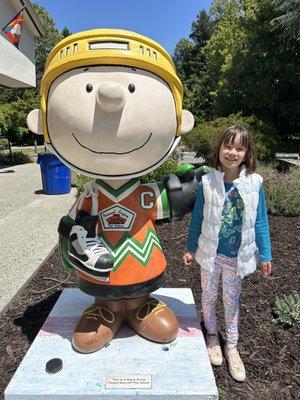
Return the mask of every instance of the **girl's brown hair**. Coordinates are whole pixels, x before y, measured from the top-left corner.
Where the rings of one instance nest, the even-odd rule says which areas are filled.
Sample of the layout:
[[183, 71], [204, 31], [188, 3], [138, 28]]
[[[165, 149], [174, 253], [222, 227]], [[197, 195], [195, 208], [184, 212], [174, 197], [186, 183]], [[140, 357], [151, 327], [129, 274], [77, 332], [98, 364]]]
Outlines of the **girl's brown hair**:
[[221, 134], [217, 137], [208, 160], [210, 164], [213, 168], [218, 169], [221, 165], [219, 158], [219, 154], [222, 144], [226, 145], [234, 143], [236, 137], [239, 136], [241, 146], [243, 146], [246, 150], [245, 158], [243, 163], [246, 167], [246, 174], [251, 174], [255, 172], [257, 165], [256, 157], [256, 153], [251, 135], [244, 126], [239, 126], [233, 125], [224, 130]]

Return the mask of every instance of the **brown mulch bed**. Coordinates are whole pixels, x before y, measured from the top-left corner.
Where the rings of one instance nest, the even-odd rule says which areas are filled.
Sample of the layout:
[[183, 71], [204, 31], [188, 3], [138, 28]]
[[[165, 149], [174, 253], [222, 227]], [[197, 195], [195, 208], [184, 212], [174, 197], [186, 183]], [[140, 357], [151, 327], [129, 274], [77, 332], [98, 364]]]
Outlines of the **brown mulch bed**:
[[[257, 272], [244, 279], [241, 300], [241, 323], [239, 348], [247, 370], [247, 380], [243, 383], [237, 383], [230, 377], [225, 363], [220, 367], [213, 367], [221, 399], [231, 400], [238, 399], [247, 400], [262, 399], [287, 400], [300, 398], [300, 373], [299, 366], [300, 332], [299, 325], [290, 328], [272, 323], [274, 302], [276, 298], [300, 288], [299, 263], [299, 244], [295, 240], [299, 236], [300, 218], [284, 217], [270, 217], [273, 253], [273, 276], [264, 280]], [[34, 277], [16, 300], [12, 302], [9, 310], [0, 317], [0, 363], [1, 367], [0, 382], [1, 395], [60, 294], [64, 287], [76, 287], [76, 280], [74, 274], [70, 274], [61, 267], [57, 250], [44, 263]], [[186, 243], [188, 216], [182, 222], [159, 224], [157, 228], [161, 242], [169, 262], [169, 267], [166, 274], [166, 287], [192, 287], [197, 308], [200, 316], [200, 274], [198, 265], [188, 269], [182, 266], [181, 257]], [[220, 322], [220, 333], [224, 336], [221, 300], [218, 306], [218, 317]]]

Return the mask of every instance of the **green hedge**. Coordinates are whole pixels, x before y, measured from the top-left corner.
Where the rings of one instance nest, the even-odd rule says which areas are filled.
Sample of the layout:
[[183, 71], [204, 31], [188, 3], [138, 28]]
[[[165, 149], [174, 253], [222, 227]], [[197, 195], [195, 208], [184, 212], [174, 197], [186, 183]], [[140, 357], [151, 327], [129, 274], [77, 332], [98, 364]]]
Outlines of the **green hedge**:
[[0, 150], [4, 150], [9, 148], [9, 141], [5, 138], [0, 138]]
[[276, 148], [276, 144], [278, 143], [278, 137], [274, 129], [271, 125], [265, 123], [253, 116], [247, 117], [243, 117], [238, 114], [236, 115], [231, 115], [225, 118], [218, 118], [213, 121], [200, 124], [189, 133], [187, 135], [183, 135], [182, 143], [197, 152], [197, 155], [206, 158], [209, 154], [215, 141], [216, 137], [228, 127], [232, 125], [244, 125], [252, 134], [258, 157], [259, 160], [271, 160], [274, 156]]
[[28, 155], [20, 151], [15, 151], [17, 152], [12, 152], [12, 156], [11, 158], [9, 153], [0, 153], [0, 165], [19, 165], [29, 163], [33, 163], [33, 162], [32, 158]]

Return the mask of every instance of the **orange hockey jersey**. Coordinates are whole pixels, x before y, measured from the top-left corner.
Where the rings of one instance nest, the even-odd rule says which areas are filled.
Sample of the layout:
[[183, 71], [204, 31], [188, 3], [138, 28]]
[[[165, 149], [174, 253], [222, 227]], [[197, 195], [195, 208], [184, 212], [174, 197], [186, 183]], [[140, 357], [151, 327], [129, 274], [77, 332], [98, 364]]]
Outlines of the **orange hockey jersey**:
[[76, 271], [80, 280], [85, 280], [85, 287], [104, 286], [114, 286], [141, 285], [162, 275], [166, 267], [166, 260], [155, 231], [154, 220], [168, 218], [170, 213], [167, 195], [163, 186], [156, 182], [143, 184], [135, 178], [116, 190], [103, 181], [89, 182], [84, 193], [80, 197], [71, 210], [69, 215], [74, 221], [78, 210], [85, 210], [91, 215], [98, 215], [98, 234], [114, 259], [114, 267], [108, 283], [103, 283], [96, 280], [90, 275], [80, 271]]

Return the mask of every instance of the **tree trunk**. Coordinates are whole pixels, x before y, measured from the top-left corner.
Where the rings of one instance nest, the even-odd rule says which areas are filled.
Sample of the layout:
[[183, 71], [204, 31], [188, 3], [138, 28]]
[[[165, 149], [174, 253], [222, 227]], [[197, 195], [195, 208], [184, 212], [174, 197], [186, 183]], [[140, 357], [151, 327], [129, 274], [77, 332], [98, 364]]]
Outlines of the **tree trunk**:
[[12, 165], [13, 164], [12, 155], [11, 143], [12, 142], [8, 141], [9, 150], [10, 158], [10, 165]]

